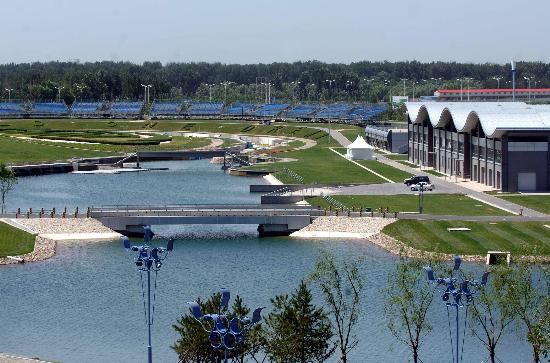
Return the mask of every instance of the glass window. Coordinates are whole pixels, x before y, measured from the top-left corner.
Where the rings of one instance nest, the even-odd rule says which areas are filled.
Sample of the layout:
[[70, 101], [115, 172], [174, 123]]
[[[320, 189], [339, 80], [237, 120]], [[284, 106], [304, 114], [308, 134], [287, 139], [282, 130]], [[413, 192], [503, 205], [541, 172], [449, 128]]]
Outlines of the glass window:
[[464, 152], [464, 145], [463, 141], [459, 141], [458, 144], [458, 152], [463, 154]]
[[495, 152], [495, 161], [498, 163], [502, 163], [502, 151], [497, 149]]
[[490, 148], [488, 148], [487, 151], [487, 160], [492, 161], [493, 161], [494, 157], [493, 154], [494, 150]]

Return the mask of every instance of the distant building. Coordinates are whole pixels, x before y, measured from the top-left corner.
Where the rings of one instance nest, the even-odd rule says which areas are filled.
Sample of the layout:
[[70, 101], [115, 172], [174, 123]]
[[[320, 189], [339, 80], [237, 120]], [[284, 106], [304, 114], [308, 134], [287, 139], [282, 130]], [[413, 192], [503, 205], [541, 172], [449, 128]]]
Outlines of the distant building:
[[478, 182], [503, 191], [550, 191], [550, 155], [549, 151], [550, 129], [550, 105], [530, 105], [520, 102], [410, 102], [406, 104], [408, 116], [408, 131], [409, 161], [417, 165], [431, 167], [444, 174]]
[[[462, 89], [445, 89], [434, 91], [434, 97], [439, 101], [469, 101], [495, 101], [512, 100], [513, 96], [513, 89], [496, 89]], [[536, 88], [526, 89], [522, 88], [515, 90], [516, 101], [538, 101], [550, 101], [550, 88]]]
[[408, 130], [405, 128], [400, 129], [375, 125], [370, 125], [365, 127], [365, 131], [366, 141], [371, 145], [375, 147], [380, 148], [393, 153], [398, 153], [405, 154], [408, 150]]

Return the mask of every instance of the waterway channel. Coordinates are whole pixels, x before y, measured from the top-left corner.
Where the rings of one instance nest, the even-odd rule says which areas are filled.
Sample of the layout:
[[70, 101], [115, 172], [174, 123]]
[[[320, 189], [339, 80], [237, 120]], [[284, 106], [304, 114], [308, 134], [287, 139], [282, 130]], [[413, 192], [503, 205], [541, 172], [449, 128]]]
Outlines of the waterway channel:
[[[144, 362], [146, 357], [146, 333], [139, 277], [131, 258], [118, 241], [60, 246], [54, 258], [39, 263], [0, 267], [0, 351], [64, 362]], [[408, 362], [408, 351], [387, 331], [380, 291], [396, 261], [395, 257], [364, 241], [336, 240], [295, 240], [288, 238], [258, 238], [254, 226], [185, 226], [153, 227], [161, 244], [163, 237], [176, 236], [175, 250], [166, 261], [159, 275], [153, 336], [153, 355], [156, 362], [177, 362], [177, 357], [170, 347], [178, 338], [171, 326], [187, 308], [186, 302], [199, 296], [206, 297], [223, 286], [242, 296], [249, 306], [270, 306], [270, 299], [277, 294], [290, 293], [301, 279], [308, 277], [320, 248], [328, 248], [339, 256], [363, 256], [367, 290], [363, 300], [364, 313], [357, 327], [358, 345], [350, 357], [350, 362]], [[10, 208], [85, 208], [92, 205], [205, 203], [259, 203], [259, 196], [248, 193], [249, 184], [262, 183], [261, 179], [231, 177], [222, 172], [219, 167], [203, 160], [197, 161], [147, 163], [154, 167], [167, 166], [171, 170], [111, 175], [86, 175], [66, 174], [21, 178], [9, 201]], [[425, 340], [421, 355], [423, 362], [452, 362], [445, 307], [437, 299], [430, 312], [434, 322], [434, 329]], [[497, 354], [501, 362], [522, 362], [530, 359], [530, 347], [513, 333], [504, 337]], [[464, 362], [486, 362], [487, 355], [478, 339], [466, 334]], [[315, 292], [316, 303], [321, 303], [319, 293]], [[466, 266], [478, 270], [482, 266]]]

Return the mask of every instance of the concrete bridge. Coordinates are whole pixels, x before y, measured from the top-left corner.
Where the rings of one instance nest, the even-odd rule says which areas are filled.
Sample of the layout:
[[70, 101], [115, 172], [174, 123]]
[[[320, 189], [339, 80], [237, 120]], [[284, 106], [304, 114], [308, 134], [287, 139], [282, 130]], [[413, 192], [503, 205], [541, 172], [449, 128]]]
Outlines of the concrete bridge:
[[287, 235], [310, 224], [313, 218], [324, 214], [324, 211], [310, 206], [288, 205], [268, 205], [255, 204], [251, 205], [179, 205], [157, 206], [117, 206], [91, 207], [91, 217], [98, 219], [106, 226], [120, 233], [132, 236], [141, 236], [143, 231], [142, 225], [212, 224], [257, 224], [260, 236], [280, 236]]

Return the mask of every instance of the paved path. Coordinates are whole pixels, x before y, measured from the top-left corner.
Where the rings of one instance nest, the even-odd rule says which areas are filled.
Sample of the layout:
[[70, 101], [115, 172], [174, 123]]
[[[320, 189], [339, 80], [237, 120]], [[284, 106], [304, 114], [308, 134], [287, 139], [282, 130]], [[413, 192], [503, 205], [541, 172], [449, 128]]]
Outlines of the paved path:
[[13, 355], [4, 353], [0, 353], [0, 363], [52, 363], [36, 358], [30, 358]]
[[[546, 214], [533, 210], [483, 192], [475, 191], [469, 188], [464, 187], [459, 184], [450, 182], [438, 177], [429, 175], [435, 187], [436, 190], [444, 190], [448, 193], [456, 193], [468, 195], [475, 199], [487, 204], [515, 214], [519, 214], [520, 210], [523, 209], [523, 216], [528, 217], [535, 217], [542, 218], [547, 216]], [[418, 174], [419, 170], [405, 165], [393, 160], [387, 158], [379, 154], [378, 159], [379, 161], [411, 174], [411, 175]], [[334, 130], [331, 130], [331, 136], [343, 146], [349, 145], [350, 141], [338, 131]], [[346, 194], [345, 188], [340, 188], [339, 194]], [[361, 189], [357, 188], [353, 191], [357, 192]], [[322, 129], [328, 132], [327, 128], [320, 128]], [[372, 190], [373, 194], [377, 191], [376, 190]], [[363, 190], [367, 191], [367, 187]]]

